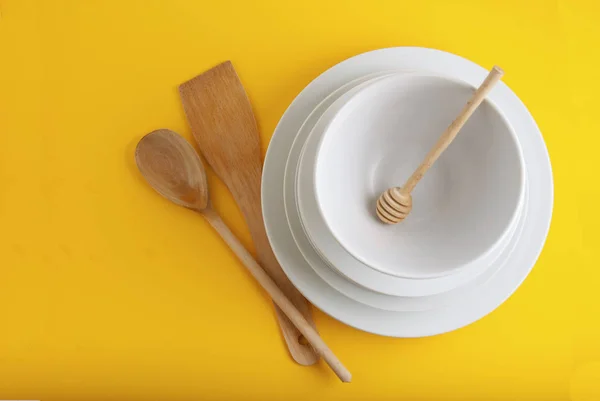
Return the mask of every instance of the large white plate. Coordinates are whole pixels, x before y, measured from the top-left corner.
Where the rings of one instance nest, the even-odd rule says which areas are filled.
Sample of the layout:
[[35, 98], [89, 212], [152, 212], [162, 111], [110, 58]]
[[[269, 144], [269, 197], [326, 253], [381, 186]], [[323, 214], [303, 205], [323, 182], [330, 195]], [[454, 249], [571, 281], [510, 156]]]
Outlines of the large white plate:
[[330, 93], [351, 80], [380, 71], [395, 69], [423, 69], [454, 77], [475, 85], [482, 81], [487, 73], [485, 69], [458, 56], [432, 49], [406, 47], [385, 49], [358, 55], [333, 67], [318, 77], [302, 91], [285, 112], [274, 133], [265, 159], [262, 193], [265, 224], [272, 247], [282, 267], [295, 286], [316, 306], [333, 317], [355, 328], [381, 335], [400, 337], [416, 337], [433, 335], [457, 329], [474, 322], [492, 311], [511, 295], [525, 278], [535, 263], [544, 244], [551, 220], [553, 200], [553, 186], [551, 168], [547, 150], [538, 127], [522, 102], [504, 83], [500, 83], [489, 95], [505, 114], [517, 132], [526, 163], [530, 205], [520, 241], [503, 268], [490, 280], [480, 286], [467, 297], [449, 306], [425, 311], [396, 312], [377, 309], [348, 298], [328, 285], [308, 265], [297, 248], [286, 221], [282, 192], [284, 168], [291, 145], [300, 127], [310, 112]]
[[[289, 170], [295, 161], [296, 186], [294, 194], [285, 199], [286, 211], [292, 234], [305, 258], [321, 278], [349, 297], [359, 300], [354, 294], [340, 289], [343, 284], [337, 280], [337, 287], [332, 281], [327, 279], [328, 275], [323, 266], [304, 249], [302, 239], [295, 231], [294, 217], [289, 210], [290, 201], [297, 202], [296, 207], [301, 218], [301, 222], [307, 237], [322, 258], [334, 269], [355, 283], [373, 291], [388, 295], [404, 297], [422, 297], [443, 293], [465, 285], [494, 264], [503, 254], [504, 249], [510, 241], [521, 215], [523, 200], [521, 196], [515, 218], [501, 240], [483, 257], [470, 263], [459, 271], [445, 276], [422, 279], [412, 279], [383, 273], [368, 266], [352, 256], [335, 238], [328, 228], [319, 210], [314, 190], [315, 168], [314, 157], [323, 132], [322, 128], [329, 120], [328, 115], [335, 114], [338, 104], [344, 104], [346, 99], [352, 97], [354, 93], [375, 80], [385, 79], [386, 73], [383, 77], [375, 77], [350, 89], [345, 85], [331, 94], [311, 113], [297, 134], [289, 154], [284, 179], [284, 191], [288, 191]], [[300, 158], [296, 157], [297, 146], [304, 141]], [[394, 301], [395, 311], [400, 306]], [[323, 114], [319, 115], [323, 108], [328, 108]], [[333, 101], [331, 107], [326, 105]]]
[[[425, 310], [453, 303], [469, 294], [475, 288], [488, 280], [502, 267], [515, 246], [523, 228], [526, 209], [522, 212], [507, 236], [495, 252], [497, 256], [489, 261], [489, 266], [480, 265], [481, 275], [474, 279], [475, 275], [468, 277], [472, 281], [460, 286], [458, 284], [464, 284], [460, 279], [457, 284], [458, 288], [437, 294], [417, 297], [410, 296], [411, 284], [414, 280], [405, 280], [409, 283], [396, 284], [396, 288], [406, 290], [404, 296], [392, 296], [372, 291], [350, 281], [334, 271], [335, 267], [330, 266], [325, 255], [321, 254], [317, 247], [311, 243], [310, 236], [306, 234], [298, 210], [295, 181], [296, 168], [303, 144], [306, 140], [307, 135], [325, 108], [350, 89], [376, 77], [371, 75], [348, 83], [331, 94], [313, 110], [302, 126], [294, 141], [287, 161], [284, 179], [284, 199], [287, 219], [290, 229], [298, 248], [311, 268], [325, 281], [334, 288], [350, 298], [371, 306], [381, 309], [393, 311], [410, 311]], [[320, 230], [320, 234], [326, 234], [324, 223], [315, 225], [318, 219], [314, 218], [306, 222], [309, 226], [313, 222], [313, 230]], [[349, 255], [345, 263], [359, 263]], [[331, 238], [327, 242], [330, 246], [338, 244]], [[525, 199], [522, 204], [527, 204]], [[418, 287], [413, 283], [412, 287]]]

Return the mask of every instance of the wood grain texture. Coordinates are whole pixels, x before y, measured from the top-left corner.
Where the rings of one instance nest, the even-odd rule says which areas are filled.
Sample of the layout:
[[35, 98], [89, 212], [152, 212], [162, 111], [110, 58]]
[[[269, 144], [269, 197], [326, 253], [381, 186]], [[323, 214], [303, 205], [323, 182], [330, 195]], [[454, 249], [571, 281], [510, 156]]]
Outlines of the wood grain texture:
[[351, 374], [324, 342], [314, 328], [306, 319], [244, 247], [230, 230], [219, 215], [211, 206], [205, 170], [200, 158], [192, 146], [181, 136], [170, 130], [163, 129], [152, 132], [141, 139], [136, 148], [135, 158], [138, 168], [148, 183], [160, 194], [175, 203], [193, 210], [204, 216], [211, 225], [216, 230], [261, 286], [271, 297], [275, 303], [294, 325], [343, 382], [351, 382]]
[[172, 130], [160, 129], [145, 135], [137, 144], [135, 154], [136, 165], [146, 180], [159, 194], [178, 205], [195, 210], [202, 210], [208, 207], [209, 202], [208, 185], [204, 168], [201, 160], [191, 145], [183, 138]]
[[435, 162], [453, 141], [461, 129], [494, 86], [500, 80], [504, 73], [500, 67], [494, 66], [482, 83], [475, 91], [470, 99], [455, 119], [446, 129], [432, 148], [425, 157], [423, 161], [417, 168], [402, 187], [397, 187], [388, 189], [377, 199], [376, 210], [377, 215], [381, 221], [387, 224], [394, 224], [406, 219], [412, 208], [412, 202], [411, 193], [418, 183]]
[[[261, 206], [261, 185], [262, 165], [258, 129], [251, 106], [246, 93], [231, 62], [227, 61], [183, 84], [179, 88], [181, 100], [194, 137], [204, 157], [217, 174], [225, 183], [242, 212], [249, 227], [259, 261], [271, 277], [309, 322], [314, 326], [308, 302], [291, 283], [281, 268], [272, 251], [265, 230]], [[282, 332], [292, 356], [300, 365], [313, 365], [319, 358], [311, 347], [301, 343], [301, 334], [277, 307], [276, 310]]]

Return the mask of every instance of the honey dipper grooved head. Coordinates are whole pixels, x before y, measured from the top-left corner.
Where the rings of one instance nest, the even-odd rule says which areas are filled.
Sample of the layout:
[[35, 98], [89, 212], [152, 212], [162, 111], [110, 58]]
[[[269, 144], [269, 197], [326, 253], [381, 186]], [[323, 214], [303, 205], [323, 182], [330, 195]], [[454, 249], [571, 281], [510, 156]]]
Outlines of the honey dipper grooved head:
[[389, 189], [382, 194], [377, 201], [376, 213], [381, 221], [387, 224], [395, 224], [405, 219], [412, 209], [412, 199], [411, 195], [402, 193], [401, 189], [396, 187]]

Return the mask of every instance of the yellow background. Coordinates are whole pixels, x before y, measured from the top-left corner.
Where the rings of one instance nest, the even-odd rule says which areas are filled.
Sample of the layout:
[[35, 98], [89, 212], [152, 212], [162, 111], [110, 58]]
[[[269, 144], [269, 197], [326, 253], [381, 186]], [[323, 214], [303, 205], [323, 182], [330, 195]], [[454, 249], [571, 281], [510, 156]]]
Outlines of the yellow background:
[[[598, 153], [600, 126], [599, 76], [600, 6], [597, 1], [538, 0], [482, 1], [323, 1], [71, 0], [0, 0], [0, 399], [29, 398], [49, 400], [162, 400], [239, 399], [338, 400], [347, 399], [474, 400], [600, 400], [600, 290]], [[177, 85], [228, 58], [233, 61], [249, 93], [261, 128], [263, 153], [280, 116], [297, 93], [316, 76], [339, 61], [371, 49], [406, 45], [431, 47], [453, 52], [489, 68], [496, 63], [506, 70], [505, 82], [519, 95], [536, 118], [549, 148], [555, 179], [555, 209], [549, 237], [535, 269], [513, 297], [488, 317], [456, 332], [424, 339], [390, 339], [367, 334], [343, 325], [315, 309], [314, 315], [322, 336], [354, 373], [354, 383], [343, 386], [323, 364], [308, 368], [297, 366], [287, 354], [269, 301], [203, 219], [158, 197], [142, 180], [133, 163], [133, 146], [145, 133], [164, 126], [190, 137], [176, 90]], [[248, 248], [251, 241], [241, 216], [223, 185], [211, 173], [209, 179], [215, 205]]]

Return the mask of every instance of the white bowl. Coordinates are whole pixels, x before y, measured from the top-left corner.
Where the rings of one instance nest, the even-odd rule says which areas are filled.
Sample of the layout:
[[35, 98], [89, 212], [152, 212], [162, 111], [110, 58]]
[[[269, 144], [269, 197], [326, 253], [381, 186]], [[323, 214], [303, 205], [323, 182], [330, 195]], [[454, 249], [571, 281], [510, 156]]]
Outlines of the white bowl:
[[373, 212], [376, 199], [386, 189], [403, 183], [471, 96], [473, 87], [462, 82], [424, 73], [397, 74], [379, 79], [362, 88], [343, 104], [327, 124], [320, 141], [315, 160], [315, 194], [320, 211], [329, 230], [347, 252], [366, 265], [391, 276], [418, 279], [440, 277], [453, 273], [487, 256], [507, 233], [517, 218], [524, 191], [524, 163], [519, 143], [510, 125], [491, 101], [484, 101], [463, 128], [454, 142], [425, 176], [413, 192], [413, 210], [405, 221], [393, 226], [382, 224]]
[[[423, 297], [442, 293], [463, 286], [485, 271], [500, 255], [503, 249], [500, 243], [485, 257], [478, 260], [454, 274], [424, 279], [414, 279], [385, 274], [366, 265], [349, 254], [336, 240], [328, 229], [319, 210], [314, 191], [316, 154], [321, 137], [325, 129], [341, 107], [358, 92], [367, 85], [381, 78], [375, 77], [368, 82], [356, 85], [333, 101], [324, 106], [325, 112], [320, 109], [307, 119], [297, 134], [295, 140], [295, 145], [304, 140], [296, 171], [296, 191], [293, 195], [296, 200], [297, 213], [301, 218], [301, 225], [308, 240], [320, 258], [311, 257], [305, 246], [301, 251], [316, 272], [328, 283], [333, 280], [333, 276], [319, 262], [319, 259], [334, 270], [353, 282], [367, 289], [383, 294], [401, 297]], [[293, 234], [300, 248], [303, 241], [302, 235]], [[294, 227], [293, 214], [288, 213], [288, 219], [293, 232]], [[298, 147], [294, 145], [288, 158], [292, 158]], [[340, 288], [347, 283], [337, 282]], [[305, 140], [307, 130], [311, 132]], [[331, 277], [329, 281], [325, 280], [325, 276]], [[285, 198], [286, 206], [289, 199]], [[284, 192], [284, 198], [289, 196]]]
[[[308, 219], [306, 227], [299, 214], [296, 174], [302, 148], [307, 141], [309, 134], [319, 119], [332, 103], [352, 89], [365, 82], [389, 74], [384, 72], [366, 76], [353, 81], [334, 91], [313, 110], [299, 129], [292, 145], [287, 159], [283, 181], [285, 213], [291, 233], [298, 248], [307, 263], [319, 276], [333, 288], [352, 299], [375, 308], [391, 311], [421, 311], [450, 305], [463, 299], [479, 286], [493, 277], [504, 264], [519, 238], [525, 217], [523, 212], [518, 222], [511, 230], [512, 234], [500, 244], [496, 253], [497, 259], [490, 258], [489, 267], [481, 269], [482, 273], [454, 289], [427, 296], [396, 296], [379, 293], [357, 284], [338, 273], [336, 268], [319, 249], [307, 233], [311, 228], [323, 234], [327, 233], [323, 223], [311, 224], [319, 221], [318, 213], [314, 213], [314, 219]], [[420, 280], [404, 280], [413, 293], [424, 283], [431, 288], [436, 287], [438, 279]], [[321, 239], [320, 244], [331, 252], [331, 247], [338, 247], [344, 252], [332, 237]], [[458, 283], [462, 282], [461, 274], [451, 276]], [[351, 265], [359, 263], [344, 253]], [[338, 259], [339, 266], [348, 266], [344, 259]], [[386, 276], [379, 279], [388, 282]], [[342, 267], [339, 271], [347, 270]]]

